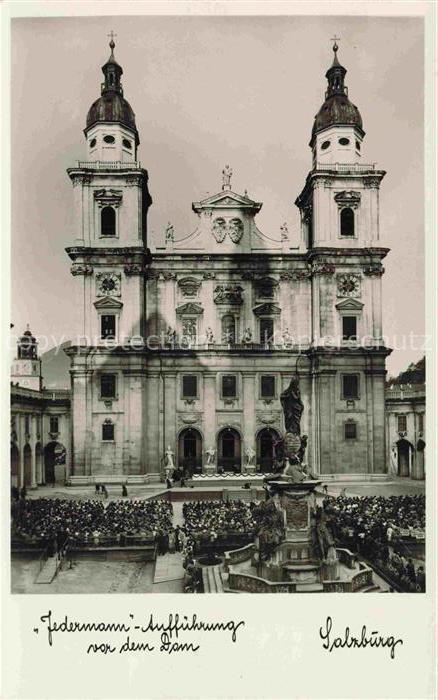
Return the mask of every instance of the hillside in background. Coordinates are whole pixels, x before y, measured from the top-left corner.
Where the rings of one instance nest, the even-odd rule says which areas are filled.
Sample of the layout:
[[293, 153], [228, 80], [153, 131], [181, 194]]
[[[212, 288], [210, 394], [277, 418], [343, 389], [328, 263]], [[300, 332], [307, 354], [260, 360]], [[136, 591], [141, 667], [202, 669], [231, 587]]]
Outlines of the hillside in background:
[[410, 364], [408, 368], [397, 376], [388, 380], [388, 385], [392, 386], [396, 385], [417, 384], [421, 384], [425, 383], [425, 356], [418, 361], [418, 362]]
[[48, 389], [70, 389], [70, 360], [62, 350], [71, 345], [71, 340], [66, 342], [41, 354], [43, 382], [44, 386]]

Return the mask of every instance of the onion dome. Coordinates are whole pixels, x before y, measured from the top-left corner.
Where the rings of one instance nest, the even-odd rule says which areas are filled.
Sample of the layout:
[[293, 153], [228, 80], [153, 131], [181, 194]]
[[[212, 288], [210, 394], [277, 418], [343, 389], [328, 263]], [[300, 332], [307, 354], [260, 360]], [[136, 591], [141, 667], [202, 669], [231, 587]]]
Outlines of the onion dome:
[[311, 146], [316, 134], [334, 125], [345, 126], [355, 126], [364, 135], [362, 120], [359, 110], [348, 98], [348, 90], [344, 83], [344, 79], [347, 71], [339, 62], [337, 57], [338, 45], [335, 43], [333, 47], [334, 55], [333, 63], [326, 73], [328, 84], [325, 96], [325, 102], [321, 107], [315, 118], [312, 133]]
[[106, 80], [101, 84], [101, 97], [94, 102], [90, 108], [87, 115], [85, 132], [96, 123], [101, 122], [114, 122], [122, 124], [135, 132], [136, 142], [138, 146], [139, 140], [135, 122], [135, 114], [127, 100], [123, 96], [123, 89], [120, 80], [123, 73], [123, 69], [116, 61], [114, 55], [115, 42], [111, 39], [110, 44], [111, 54], [108, 60], [102, 68]]
[[28, 324], [26, 330], [23, 334], [18, 340], [18, 359], [37, 359], [37, 341], [30, 330], [29, 326]]

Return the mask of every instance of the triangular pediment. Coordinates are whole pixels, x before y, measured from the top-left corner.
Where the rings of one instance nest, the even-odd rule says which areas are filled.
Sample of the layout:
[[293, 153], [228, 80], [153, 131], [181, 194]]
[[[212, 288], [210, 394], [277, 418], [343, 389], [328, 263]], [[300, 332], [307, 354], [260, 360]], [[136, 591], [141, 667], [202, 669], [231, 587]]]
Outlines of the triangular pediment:
[[187, 303], [183, 305], [176, 308], [176, 315], [199, 315], [203, 314], [203, 310], [202, 306], [196, 303]]
[[263, 303], [265, 304], [260, 304], [253, 308], [254, 314], [258, 316], [263, 315], [278, 315], [281, 313], [281, 309], [276, 304], [268, 303]]
[[109, 309], [118, 310], [123, 307], [123, 303], [111, 297], [104, 297], [95, 302], [94, 305], [96, 309]]
[[247, 196], [238, 194], [230, 190], [224, 190], [214, 195], [212, 195], [198, 202], [193, 202], [192, 207], [195, 212], [198, 212], [205, 209], [236, 209], [234, 208], [250, 210], [257, 213], [263, 205], [252, 200]]
[[364, 304], [356, 299], [352, 298], [348, 298], [343, 300], [336, 304], [336, 308], [339, 310], [354, 310], [358, 311], [363, 309]]

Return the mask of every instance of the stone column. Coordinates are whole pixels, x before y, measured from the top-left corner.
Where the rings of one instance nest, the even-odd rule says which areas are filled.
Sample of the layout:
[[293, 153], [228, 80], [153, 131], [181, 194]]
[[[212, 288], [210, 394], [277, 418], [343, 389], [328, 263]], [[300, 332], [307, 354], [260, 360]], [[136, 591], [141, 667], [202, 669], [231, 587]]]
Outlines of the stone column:
[[23, 414], [18, 413], [16, 421], [17, 443], [18, 451], [19, 455], [18, 464], [18, 488], [22, 487], [24, 483], [24, 463], [23, 454], [25, 442], [24, 435], [24, 421], [25, 419]]
[[[164, 444], [163, 446], [166, 451], [169, 444], [172, 450], [176, 455], [176, 436], [177, 432], [176, 419], [176, 372], [164, 370]], [[164, 457], [163, 453], [160, 457]]]
[[36, 434], [36, 418], [35, 414], [31, 414], [30, 419], [30, 435], [31, 457], [31, 480], [30, 489], [37, 489], [36, 466], [36, 441], [37, 443]]
[[[209, 447], [214, 447], [216, 451], [215, 462], [215, 472], [217, 465], [217, 452], [216, 429], [216, 374], [208, 372], [203, 375], [204, 381], [204, 443], [203, 448], [204, 454]], [[206, 468], [205, 459], [203, 459], [203, 471], [205, 472]]]
[[160, 383], [161, 381], [158, 371], [154, 372], [148, 372], [146, 382], [147, 386], [146, 393], [147, 420], [143, 425], [144, 444], [146, 457], [146, 465], [145, 472], [148, 474], [160, 474], [161, 468], [161, 459], [162, 447], [160, 443], [160, 418], [162, 415], [162, 408], [161, 404], [162, 400]]
[[[255, 432], [256, 428], [255, 411], [255, 372], [242, 372], [243, 388], [243, 429], [244, 443], [242, 446], [242, 468], [244, 468], [246, 463], [246, 448], [251, 447], [256, 453], [256, 447]], [[248, 471], [255, 471], [256, 457], [254, 460], [254, 469]]]

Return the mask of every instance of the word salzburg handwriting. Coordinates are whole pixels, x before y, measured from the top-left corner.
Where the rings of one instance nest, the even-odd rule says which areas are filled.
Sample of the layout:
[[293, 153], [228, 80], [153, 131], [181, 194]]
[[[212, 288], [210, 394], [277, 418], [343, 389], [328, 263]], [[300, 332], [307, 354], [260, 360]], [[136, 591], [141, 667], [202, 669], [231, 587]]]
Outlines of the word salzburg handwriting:
[[323, 644], [323, 648], [331, 652], [335, 649], [342, 648], [364, 648], [368, 647], [373, 648], [386, 647], [390, 649], [390, 655], [391, 659], [395, 659], [395, 649], [398, 644], [404, 644], [403, 639], [396, 639], [392, 636], [384, 637], [380, 635], [378, 631], [373, 631], [367, 634], [367, 627], [363, 625], [360, 638], [355, 637], [350, 635], [350, 628], [346, 626], [343, 636], [332, 636], [332, 628], [333, 624], [331, 616], [327, 617], [325, 630], [321, 627], [319, 633], [321, 639], [325, 640]]

